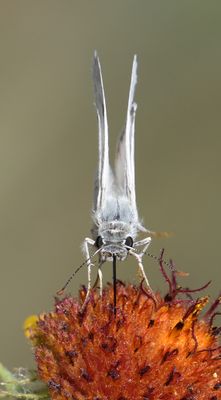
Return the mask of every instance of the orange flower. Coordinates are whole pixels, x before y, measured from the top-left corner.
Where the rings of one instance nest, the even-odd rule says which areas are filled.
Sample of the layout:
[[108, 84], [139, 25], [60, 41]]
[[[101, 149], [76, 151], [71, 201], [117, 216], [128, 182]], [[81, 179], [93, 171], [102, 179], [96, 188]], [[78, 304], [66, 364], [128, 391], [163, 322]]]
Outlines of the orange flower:
[[177, 287], [174, 272], [171, 281], [167, 278], [170, 288], [169, 294], [163, 299], [157, 292], [155, 300], [142, 287], [126, 286], [120, 281], [117, 285], [117, 308], [115, 317], [113, 307], [113, 287], [110, 285], [105, 288], [102, 299], [94, 289], [85, 310], [81, 313], [81, 306], [86, 294], [85, 290], [80, 291], [80, 300], [69, 297], [55, 303], [55, 312], [39, 316], [38, 322], [28, 329], [33, 344], [40, 377], [48, 386], [51, 398], [57, 400], [176, 400], [221, 400], [221, 349], [217, 337], [220, 332], [219, 328], [212, 327], [216, 308], [220, 299], [216, 300], [204, 317], [198, 319], [199, 313], [209, 299], [206, 297], [195, 300], [177, 298], [183, 292], [191, 292]]

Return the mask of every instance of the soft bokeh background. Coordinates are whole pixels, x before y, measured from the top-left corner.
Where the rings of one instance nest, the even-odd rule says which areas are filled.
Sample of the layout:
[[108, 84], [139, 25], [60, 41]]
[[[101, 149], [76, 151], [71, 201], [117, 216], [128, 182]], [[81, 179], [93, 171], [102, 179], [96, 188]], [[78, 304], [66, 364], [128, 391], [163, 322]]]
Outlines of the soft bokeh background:
[[[8, 366], [31, 366], [33, 357], [22, 331], [23, 321], [28, 315], [51, 309], [54, 295], [71, 273], [83, 261], [80, 247], [84, 237], [90, 234], [93, 181], [97, 160], [97, 124], [93, 101], [91, 67], [93, 51], [97, 49], [101, 60], [107, 99], [111, 149], [113, 157], [117, 137], [124, 123], [126, 110], [132, 59], [135, 52], [139, 55], [139, 81], [136, 97], [138, 104], [136, 131], [136, 180], [139, 212], [150, 229], [174, 231], [174, 238], [153, 241], [150, 251], [158, 256], [161, 247], [166, 247], [166, 257], [172, 257], [178, 268], [190, 272], [190, 277], [182, 279], [182, 286], [198, 287], [212, 278], [210, 291], [213, 298], [220, 291], [220, 215], [221, 193], [220, 185], [221, 105], [221, 3], [217, 1], [135, 0], [108, 1], [2, 0], [0, 4], [0, 149], [1, 215], [0, 219], [1, 297], [1, 361]], [[147, 257], [143, 261], [153, 289], [167, 290], [157, 264]], [[135, 260], [118, 265], [118, 277], [136, 282]], [[86, 283], [87, 275], [84, 267], [69, 287], [70, 292], [76, 294], [80, 283]], [[111, 280], [111, 263], [103, 267], [105, 279]]]

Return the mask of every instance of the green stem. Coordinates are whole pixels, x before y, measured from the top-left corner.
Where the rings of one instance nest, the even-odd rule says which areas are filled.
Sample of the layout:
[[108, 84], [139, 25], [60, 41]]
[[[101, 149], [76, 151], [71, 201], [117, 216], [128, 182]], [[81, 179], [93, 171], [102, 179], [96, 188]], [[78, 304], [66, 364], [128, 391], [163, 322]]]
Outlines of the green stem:
[[[13, 374], [6, 368], [0, 363], [0, 380], [1, 384], [3, 384], [6, 391], [15, 392], [16, 392], [17, 385], [16, 385]], [[3, 392], [1, 391], [0, 392], [1, 397], [2, 397], [1, 393]], [[0, 389], [1, 390], [1, 387]]]
[[36, 388], [33, 385], [33, 380], [36, 384], [41, 382], [31, 378], [31, 373], [29, 378], [21, 380], [17, 379], [15, 375], [12, 373], [0, 363], [0, 399], [5, 399], [8, 397], [15, 399], [34, 400], [39, 400], [46, 399], [50, 400], [46, 386], [42, 387], [42, 384]]
[[8, 391], [2, 391], [0, 394], [0, 398], [11, 397], [15, 398], [16, 399], [38, 400], [47, 399], [49, 400], [49, 398], [47, 394], [45, 393], [40, 394], [22, 393], [16, 393]]

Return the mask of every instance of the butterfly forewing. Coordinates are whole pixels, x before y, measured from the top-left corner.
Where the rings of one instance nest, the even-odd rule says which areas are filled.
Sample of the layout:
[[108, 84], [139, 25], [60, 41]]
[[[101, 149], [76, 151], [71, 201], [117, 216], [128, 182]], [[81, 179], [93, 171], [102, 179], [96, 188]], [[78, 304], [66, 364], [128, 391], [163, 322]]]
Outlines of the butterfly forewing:
[[94, 55], [93, 68], [93, 80], [94, 84], [95, 104], [97, 113], [98, 121], [98, 135], [99, 133], [98, 144], [99, 158], [97, 175], [95, 184], [94, 203], [94, 210], [103, 210], [106, 200], [107, 192], [110, 188], [112, 184], [112, 173], [109, 162], [108, 130], [107, 114], [105, 96], [102, 76], [100, 63], [96, 51]]
[[138, 57], [134, 56], [132, 70], [128, 104], [126, 122], [125, 127], [120, 137], [118, 145], [115, 166], [116, 180], [118, 185], [121, 189], [134, 211], [137, 210], [136, 205], [135, 182], [134, 155], [134, 143], [135, 121], [136, 110], [137, 106], [134, 100], [135, 91], [137, 80], [137, 58]]

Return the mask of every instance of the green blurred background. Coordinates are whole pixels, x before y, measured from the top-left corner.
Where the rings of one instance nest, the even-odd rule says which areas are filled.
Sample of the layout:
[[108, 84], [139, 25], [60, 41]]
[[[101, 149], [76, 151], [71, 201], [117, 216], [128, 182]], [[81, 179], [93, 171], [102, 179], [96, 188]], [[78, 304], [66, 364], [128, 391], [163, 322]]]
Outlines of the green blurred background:
[[[153, 230], [166, 230], [175, 232], [174, 238], [154, 240], [150, 251], [158, 256], [161, 247], [166, 248], [166, 258], [172, 258], [179, 269], [190, 272], [189, 278], [182, 278], [182, 286], [199, 287], [212, 278], [211, 288], [205, 291], [215, 297], [220, 291], [220, 214], [221, 192], [220, 188], [221, 68], [221, 1], [124, 0], [114, 1], [2, 0], [0, 4], [0, 145], [1, 205], [0, 209], [1, 271], [1, 344], [0, 359], [7, 366], [32, 366], [33, 358], [29, 345], [23, 335], [22, 326], [24, 319], [31, 314], [49, 310], [53, 307], [53, 297], [76, 267], [82, 262], [81, 243], [90, 233], [93, 183], [97, 162], [97, 123], [93, 100], [91, 69], [93, 51], [97, 48], [101, 61], [107, 99], [111, 153], [113, 158], [117, 138], [125, 119], [132, 59], [134, 54], [138, 53], [139, 77], [136, 98], [138, 105], [136, 129], [136, 179], [138, 207], [147, 227]], [[153, 289], [167, 289], [156, 263], [146, 256], [143, 262]], [[134, 259], [118, 265], [118, 277], [136, 282], [137, 272]], [[77, 295], [79, 285], [88, 281], [85, 267], [77, 274], [68, 291]], [[111, 280], [111, 263], [106, 263], [103, 268], [105, 279]]]

